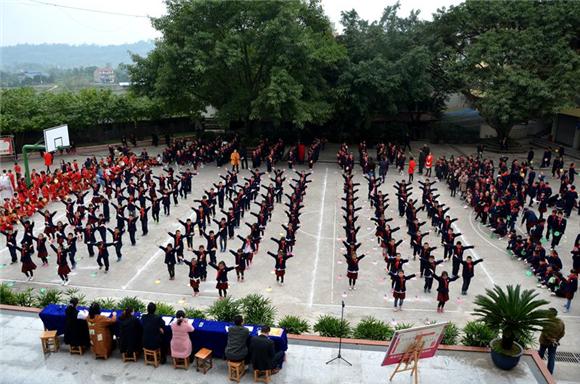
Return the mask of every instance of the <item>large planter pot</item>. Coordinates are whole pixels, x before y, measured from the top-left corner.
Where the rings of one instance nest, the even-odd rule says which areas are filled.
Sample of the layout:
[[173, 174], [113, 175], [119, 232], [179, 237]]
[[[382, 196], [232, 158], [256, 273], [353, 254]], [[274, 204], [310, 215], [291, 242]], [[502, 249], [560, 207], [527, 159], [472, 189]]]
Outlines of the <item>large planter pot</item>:
[[520, 359], [523, 354], [524, 350], [522, 346], [517, 343], [514, 343], [519, 350], [519, 353], [516, 355], [506, 355], [493, 349], [495, 344], [500, 343], [501, 338], [497, 338], [492, 340], [490, 344], [491, 350], [491, 356], [492, 360], [497, 367], [504, 370], [510, 370], [514, 368], [518, 364]]

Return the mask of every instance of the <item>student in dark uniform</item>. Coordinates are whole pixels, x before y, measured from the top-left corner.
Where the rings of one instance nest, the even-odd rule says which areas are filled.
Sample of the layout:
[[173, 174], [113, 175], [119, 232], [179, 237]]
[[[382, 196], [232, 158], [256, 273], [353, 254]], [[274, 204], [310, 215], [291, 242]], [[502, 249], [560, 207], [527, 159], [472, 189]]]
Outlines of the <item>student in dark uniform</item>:
[[394, 311], [398, 311], [402, 310], [402, 306], [406, 295], [406, 282], [416, 276], [415, 274], [407, 275], [407, 277], [402, 269], [401, 269], [395, 273], [391, 271], [391, 279], [394, 280], [393, 296], [394, 298]]
[[276, 280], [280, 285], [284, 285], [284, 279], [286, 267], [286, 261], [290, 258], [294, 256], [281, 250], [279, 250], [277, 255], [269, 251], [266, 253], [275, 259], [275, 268]]
[[184, 257], [183, 251], [184, 251], [183, 239], [183, 235], [181, 234], [180, 230], [176, 230], [175, 234], [168, 232], [168, 236], [169, 235], [173, 238], [174, 242], [173, 247], [178, 263], [181, 263]]
[[210, 262], [209, 265], [217, 271], [216, 280], [217, 284], [216, 285], [216, 289], [218, 289], [219, 297], [223, 298], [227, 297], [227, 289], [229, 288], [228, 281], [227, 273], [236, 267], [227, 267], [225, 262], [221, 261], [217, 264]]
[[114, 245], [118, 262], [121, 261], [122, 255], [121, 251], [123, 246], [122, 239], [122, 235], [124, 234], [124, 230], [122, 230], [117, 227], [114, 231], [108, 228], [107, 229], [112, 235], [113, 236], [112, 243]]
[[433, 278], [438, 281], [438, 286], [437, 291], [438, 293], [437, 298], [438, 304], [437, 308], [437, 312], [443, 313], [445, 304], [449, 299], [449, 283], [458, 279], [458, 276], [449, 277], [447, 271], [442, 271], [441, 276], [437, 276], [433, 271]]
[[26, 243], [22, 243], [22, 247], [15, 246], [16, 250], [20, 251], [21, 255], [20, 261], [22, 265], [21, 268], [21, 272], [24, 273], [28, 281], [33, 280], [33, 272], [36, 268], [36, 264], [32, 260], [32, 255], [34, 250], [30, 244]]
[[242, 250], [240, 247], [235, 253], [232, 249], [230, 252], [234, 255], [235, 259], [235, 264], [237, 265], [236, 270], [237, 280], [243, 282], [245, 278], [244, 275], [245, 270], [246, 266], [246, 255]]
[[175, 266], [176, 262], [175, 251], [171, 243], [168, 243], [166, 247], [160, 246], [158, 247], [165, 252], [164, 262], [167, 266], [168, 271], [170, 278], [168, 279], [173, 280], [175, 279]]
[[366, 256], [364, 254], [357, 257], [355, 252], [353, 251], [348, 255], [344, 255], [347, 263], [347, 276], [349, 280], [349, 290], [356, 290], [356, 281], [358, 277], [359, 265], [358, 267], [359, 262]]
[[97, 264], [99, 265], [99, 269], [102, 269], [103, 265], [105, 266], [105, 273], [108, 273], [109, 267], [109, 256], [108, 247], [115, 245], [114, 243], [107, 243], [100, 241], [96, 243], [97, 249]]
[[43, 264], [43, 266], [47, 266], [48, 265], [48, 261], [47, 259], [48, 253], [46, 245], [47, 239], [44, 235], [45, 234], [40, 233], [37, 237], [33, 237], [33, 238], [36, 242], [37, 255], [41, 260]]
[[462, 274], [463, 281], [462, 288], [462, 295], [466, 295], [472, 278], [474, 277], [474, 266], [483, 261], [483, 259], [480, 259], [473, 261], [471, 256], [467, 256], [466, 260], [462, 262], [463, 267]]
[[467, 246], [463, 246], [461, 242], [457, 241], [455, 246], [453, 250], [452, 265], [452, 276], [458, 276], [459, 271], [460, 267], [462, 264], [464, 251], [469, 249], [473, 249], [474, 247], [473, 245]]
[[202, 272], [198, 262], [197, 258], [194, 257], [189, 261], [185, 259], [183, 261], [189, 268], [189, 274], [188, 274], [190, 281], [190, 285], [194, 292], [191, 294], [195, 297], [199, 295], [199, 288], [202, 275]]
[[6, 235], [6, 245], [9, 251], [11, 258], [11, 264], [17, 263], [18, 259], [16, 251], [16, 246], [17, 242], [16, 240], [18, 232], [19, 231], [14, 231], [10, 229], [6, 230], [8, 231], [1, 231], [1, 232], [5, 237]]
[[185, 222], [178, 220], [180, 224], [182, 224], [185, 228], [185, 236], [187, 244], [188, 250], [192, 250], [193, 248], [193, 237], [195, 233], [194, 228], [195, 223], [193, 223], [191, 219], [188, 218]]
[[57, 255], [58, 275], [62, 281], [61, 285], [68, 285], [69, 283], [68, 275], [71, 271], [68, 265], [66, 250], [62, 245], [58, 245], [58, 248], [51, 244], [50, 246]]
[[84, 242], [86, 245], [88, 250], [89, 256], [90, 257], [94, 257], [94, 250], [93, 246], [96, 242], [95, 231], [95, 229], [93, 225], [87, 224], [83, 231]]
[[435, 260], [435, 257], [431, 254], [427, 260], [420, 260], [425, 264], [424, 277], [425, 281], [424, 288], [424, 293], [430, 293], [432, 288], [433, 281], [436, 270], [437, 265], [443, 263], [445, 260]]

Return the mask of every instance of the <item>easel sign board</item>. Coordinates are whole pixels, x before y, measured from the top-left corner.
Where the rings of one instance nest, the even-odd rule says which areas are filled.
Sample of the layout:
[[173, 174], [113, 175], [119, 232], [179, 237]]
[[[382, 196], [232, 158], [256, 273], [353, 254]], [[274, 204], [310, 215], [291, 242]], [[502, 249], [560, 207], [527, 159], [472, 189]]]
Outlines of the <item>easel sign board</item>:
[[68, 125], [62, 125], [57, 127], [49, 128], [44, 130], [44, 141], [47, 152], [54, 152], [60, 149], [66, 148], [70, 147], [70, 142], [68, 129]]
[[0, 156], [13, 156], [15, 153], [13, 136], [4, 136], [0, 137]]
[[396, 331], [392, 339], [382, 364], [382, 366], [399, 363], [417, 340], [421, 340], [423, 344], [419, 355], [419, 359], [434, 357], [444, 335], [445, 329], [448, 323], [444, 322], [425, 326], [400, 330]]

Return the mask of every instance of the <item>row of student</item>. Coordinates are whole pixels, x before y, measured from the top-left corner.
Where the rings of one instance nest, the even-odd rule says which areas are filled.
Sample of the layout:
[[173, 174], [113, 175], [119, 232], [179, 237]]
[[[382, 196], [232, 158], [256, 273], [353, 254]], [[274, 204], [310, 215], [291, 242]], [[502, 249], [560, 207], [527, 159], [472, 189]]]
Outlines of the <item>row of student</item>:
[[[190, 334], [196, 330], [181, 309], [176, 312], [174, 320], [170, 323], [171, 335], [170, 340], [166, 335], [165, 321], [156, 312], [156, 305], [152, 302], [147, 305], [147, 312], [139, 318], [136, 317], [133, 308], [125, 308], [118, 318], [115, 311], [110, 318], [101, 314], [101, 308], [97, 302], [90, 305], [86, 319], [79, 315], [77, 298], [72, 298], [65, 311], [66, 319], [64, 337], [65, 343], [71, 346], [90, 347], [96, 356], [107, 358], [111, 356], [115, 345], [111, 327], [117, 323], [119, 327], [117, 342], [120, 353], [129, 355], [140, 354], [143, 349], [154, 350], [161, 350], [161, 364], [166, 364], [168, 354], [173, 358], [193, 360], [194, 347], [191, 341]], [[275, 374], [281, 369], [285, 356], [283, 351], [275, 351], [274, 342], [268, 338], [270, 329], [266, 326], [261, 327], [259, 336], [250, 337], [248, 329], [243, 326], [243, 320], [242, 316], [235, 316], [233, 326], [228, 327], [228, 338], [225, 350], [225, 357], [231, 361], [251, 363], [254, 369], [261, 370], [271, 370]]]

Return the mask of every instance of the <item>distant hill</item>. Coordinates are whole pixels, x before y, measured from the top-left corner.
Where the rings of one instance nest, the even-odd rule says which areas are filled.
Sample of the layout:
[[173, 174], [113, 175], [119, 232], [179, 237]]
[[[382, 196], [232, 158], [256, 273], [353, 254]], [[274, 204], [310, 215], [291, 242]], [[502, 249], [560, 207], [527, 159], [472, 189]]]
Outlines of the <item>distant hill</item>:
[[130, 53], [145, 55], [154, 48], [154, 43], [150, 41], [140, 41], [132, 44], [112, 45], [101, 46], [97, 45], [39, 44], [41, 45], [22, 44], [4, 47], [0, 47], [0, 68], [5, 70], [30, 69], [44, 69], [53, 67], [64, 68], [71, 68], [91, 66], [103, 66], [108, 63], [115, 67], [120, 63], [131, 64]]

